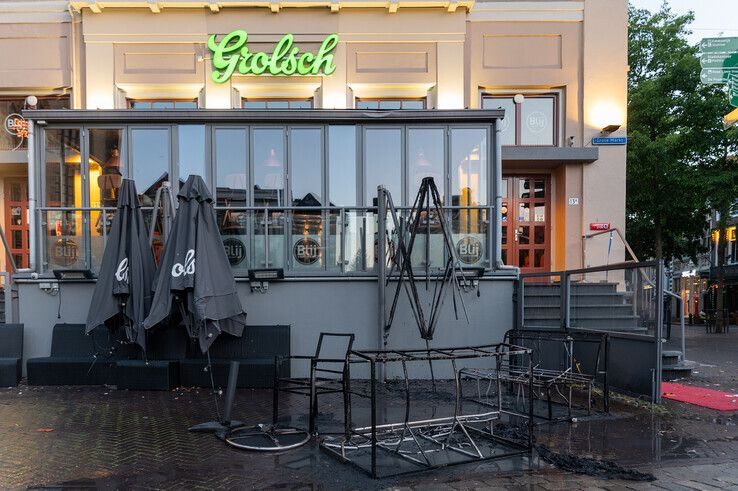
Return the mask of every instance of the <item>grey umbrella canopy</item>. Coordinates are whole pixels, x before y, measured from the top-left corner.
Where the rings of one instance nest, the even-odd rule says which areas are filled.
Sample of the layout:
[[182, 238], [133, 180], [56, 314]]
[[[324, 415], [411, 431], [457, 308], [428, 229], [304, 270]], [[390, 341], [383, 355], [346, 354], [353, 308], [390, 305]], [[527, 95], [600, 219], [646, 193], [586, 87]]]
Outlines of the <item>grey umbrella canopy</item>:
[[155, 279], [154, 296], [150, 313], [144, 323], [146, 329], [151, 329], [169, 319], [172, 314], [178, 312], [182, 317], [191, 337], [198, 339], [201, 351], [205, 353], [221, 331], [241, 337], [246, 322], [246, 315], [236, 292], [235, 282], [217, 225], [211, 194], [201, 177], [196, 175], [190, 175], [178, 194], [178, 208]]
[[152, 288], [155, 271], [154, 255], [148, 241], [148, 237], [134, 181], [124, 179], [119, 190], [118, 204], [111, 226], [103, 256], [100, 270], [87, 317], [86, 330], [88, 334], [96, 327], [105, 324], [112, 328], [124, 324], [127, 340], [138, 344], [146, 352], [146, 339], [143, 322], [148, 314], [153, 295]]

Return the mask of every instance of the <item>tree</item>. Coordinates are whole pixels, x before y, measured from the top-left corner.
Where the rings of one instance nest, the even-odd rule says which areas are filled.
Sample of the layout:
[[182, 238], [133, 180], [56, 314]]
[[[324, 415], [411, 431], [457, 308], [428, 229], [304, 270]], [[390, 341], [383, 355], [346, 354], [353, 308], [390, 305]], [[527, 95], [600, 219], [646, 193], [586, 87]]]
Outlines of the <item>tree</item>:
[[699, 186], [700, 170], [694, 159], [695, 153], [691, 144], [703, 130], [700, 126], [709, 117], [697, 118], [689, 112], [697, 110], [701, 96], [694, 96], [700, 86], [700, 67], [696, 49], [687, 42], [688, 26], [693, 20], [693, 15], [674, 16], [665, 2], [659, 11], [653, 14], [646, 10], [629, 7], [629, 33], [628, 122], [629, 144], [627, 158], [627, 218], [626, 235], [639, 257], [653, 257], [660, 259], [688, 256], [695, 257], [700, 250], [706, 226], [707, 202], [703, 189]]

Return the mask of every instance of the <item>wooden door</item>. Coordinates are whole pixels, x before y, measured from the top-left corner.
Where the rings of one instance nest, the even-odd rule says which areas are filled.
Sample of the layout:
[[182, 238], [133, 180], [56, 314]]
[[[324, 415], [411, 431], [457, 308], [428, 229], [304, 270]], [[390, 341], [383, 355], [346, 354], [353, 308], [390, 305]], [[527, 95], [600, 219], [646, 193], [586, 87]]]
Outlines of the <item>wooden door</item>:
[[544, 175], [534, 176], [506, 176], [503, 180], [502, 229], [502, 260], [506, 264], [520, 267], [523, 273], [550, 271], [550, 218], [551, 214], [550, 183], [550, 176]]
[[[29, 244], [28, 240], [29, 234], [28, 211], [28, 183], [27, 179], [19, 178], [10, 178], [5, 180], [5, 233], [11, 253], [15, 261], [17, 268], [29, 268]], [[8, 264], [6, 269], [10, 271], [10, 265]]]

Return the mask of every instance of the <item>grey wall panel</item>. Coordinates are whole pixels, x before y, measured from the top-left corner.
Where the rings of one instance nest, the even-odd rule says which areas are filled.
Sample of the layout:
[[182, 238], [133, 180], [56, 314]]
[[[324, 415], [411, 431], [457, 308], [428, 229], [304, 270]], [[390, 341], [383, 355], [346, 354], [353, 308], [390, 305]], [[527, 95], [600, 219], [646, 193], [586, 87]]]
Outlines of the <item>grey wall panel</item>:
[[[296, 354], [313, 354], [320, 331], [351, 332], [356, 334], [355, 349], [376, 349], [381, 345], [377, 316], [377, 282], [364, 280], [352, 281], [294, 281], [270, 282], [267, 293], [251, 293], [248, 283], [239, 282], [237, 286], [250, 325], [291, 324], [291, 353]], [[502, 341], [504, 333], [512, 327], [513, 313], [511, 300], [513, 284], [512, 280], [496, 279], [482, 282], [479, 298], [475, 290], [463, 295], [470, 321], [466, 323], [459, 305], [459, 321], [454, 319], [452, 296], [449, 291], [431, 347], [443, 347], [488, 344]], [[58, 298], [40, 290], [37, 282], [18, 283], [20, 322], [25, 323], [24, 359], [50, 355], [52, 326], [58, 322], [85, 323], [94, 284], [90, 283], [61, 284], [61, 318], [57, 318]], [[403, 292], [389, 339], [389, 348], [425, 348], [425, 342], [421, 339], [409, 308], [407, 298]], [[427, 376], [427, 364], [416, 364], [409, 367], [412, 376]], [[450, 364], [439, 363], [435, 373], [438, 378], [450, 377]], [[426, 304], [432, 293], [419, 284], [419, 291]], [[398, 365], [388, 369], [388, 376], [398, 375], [402, 368]], [[304, 366], [295, 365], [293, 374], [304, 375]], [[394, 294], [394, 284], [390, 284], [388, 294]], [[475, 364], [490, 364], [479, 360]]]

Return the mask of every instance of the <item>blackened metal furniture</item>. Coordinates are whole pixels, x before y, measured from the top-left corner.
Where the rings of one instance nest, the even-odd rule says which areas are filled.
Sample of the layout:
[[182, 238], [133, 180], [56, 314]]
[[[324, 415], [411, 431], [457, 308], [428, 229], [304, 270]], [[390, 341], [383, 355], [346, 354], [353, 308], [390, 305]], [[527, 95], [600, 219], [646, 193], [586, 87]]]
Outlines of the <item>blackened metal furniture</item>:
[[16, 386], [19, 382], [22, 376], [23, 332], [24, 328], [23, 324], [0, 324], [0, 387], [7, 387]]
[[[609, 390], [607, 382], [607, 356], [609, 345], [608, 333], [585, 330], [570, 330], [566, 331], [541, 329], [531, 330], [509, 330], [505, 335], [504, 341], [530, 347], [533, 369], [530, 373], [521, 357], [502, 359], [498, 359], [495, 368], [465, 368], [460, 371], [460, 377], [476, 381], [477, 395], [472, 399], [477, 402], [490, 405], [500, 405], [504, 386], [513, 390], [517, 402], [525, 402], [525, 388], [532, 387], [535, 399], [545, 400], [547, 409], [546, 414], [533, 413], [535, 417], [551, 420], [560, 419], [554, 417], [553, 404], [563, 403], [567, 410], [566, 419], [571, 419], [574, 399], [574, 391], [576, 387], [583, 388], [586, 394], [585, 410], [591, 415], [594, 385], [598, 376], [603, 380], [603, 411], [609, 412]], [[591, 366], [589, 372], [585, 371], [575, 355], [576, 350], [582, 351], [582, 356], [591, 358]], [[593, 353], [585, 353], [582, 348], [588, 345], [593, 347]]]
[[[370, 426], [355, 427], [350, 419], [352, 412], [348, 411], [343, 435], [324, 437], [320, 444], [321, 448], [344, 462], [354, 464], [375, 478], [458, 464], [529, 454], [532, 449], [532, 412], [527, 416], [511, 412], [502, 407], [488, 408], [470, 413], [463, 413], [461, 403], [461, 391], [458, 365], [485, 358], [495, 360], [513, 356], [527, 356], [530, 360], [531, 349], [504, 343], [471, 347], [435, 348], [409, 350], [353, 351], [348, 363], [368, 366], [369, 376], [369, 391], [347, 386], [349, 408], [352, 404], [351, 395], [370, 399]], [[451, 416], [411, 419], [411, 383], [408, 366], [419, 362], [425, 368], [429, 362], [450, 362], [453, 371], [455, 391]], [[377, 366], [384, 366], [385, 373], [390, 364], [400, 365], [405, 391], [405, 411], [403, 421], [380, 422], [377, 396]], [[517, 419], [524, 439], [513, 438], [496, 430], [503, 415]], [[532, 398], [532, 386], [528, 393]], [[527, 407], [532, 408], [532, 399]], [[475, 404], [475, 409], [484, 408]]]
[[[341, 392], [344, 396], [344, 419], [347, 423], [350, 419], [350, 404], [348, 399], [350, 390], [350, 366], [349, 359], [352, 349], [355, 336], [353, 333], [343, 333], [321, 332], [319, 338], [314, 356], [304, 355], [298, 355], [277, 357], [274, 364], [275, 382], [273, 390], [273, 425], [277, 426], [279, 417], [279, 392], [286, 392], [309, 397], [309, 434], [316, 435], [316, 421], [318, 410], [318, 396]], [[309, 375], [308, 379], [300, 378], [286, 378], [282, 375], [291, 362], [296, 360], [309, 361]], [[339, 344], [336, 348], [340, 355], [325, 354], [327, 339]]]

